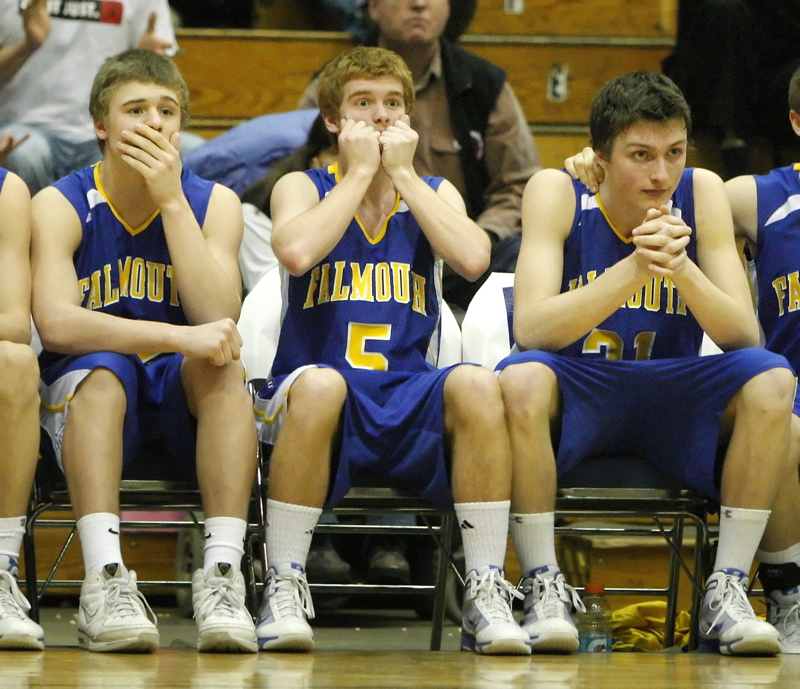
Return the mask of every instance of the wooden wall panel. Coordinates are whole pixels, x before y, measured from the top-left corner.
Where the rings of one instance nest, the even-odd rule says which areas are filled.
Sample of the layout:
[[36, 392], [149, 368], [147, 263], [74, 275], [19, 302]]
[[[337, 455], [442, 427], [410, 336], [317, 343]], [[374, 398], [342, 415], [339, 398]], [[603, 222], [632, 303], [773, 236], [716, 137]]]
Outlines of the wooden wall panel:
[[[193, 116], [197, 118], [246, 118], [294, 109], [311, 75], [329, 60], [352, 43], [344, 33], [215, 31], [211, 30], [182, 30], [177, 38], [182, 51], [175, 59], [190, 88]], [[660, 70], [660, 60], [670, 52], [665, 46], [635, 45], [573, 44], [515, 41], [489, 42], [466, 36], [464, 47], [504, 68], [529, 121], [535, 123], [579, 123], [587, 121], [589, 104], [596, 90], [610, 78], [638, 69]], [[567, 73], [567, 98], [560, 102], [547, 99], [549, 74], [555, 65], [560, 65]]]
[[[488, 34], [558, 35], [652, 37], [672, 37], [676, 36], [677, 14], [677, 0], [518, 0], [510, 2], [506, 0], [478, 0], [478, 10], [468, 30], [469, 33]], [[507, 7], [522, 8], [520, 14], [507, 12]]]

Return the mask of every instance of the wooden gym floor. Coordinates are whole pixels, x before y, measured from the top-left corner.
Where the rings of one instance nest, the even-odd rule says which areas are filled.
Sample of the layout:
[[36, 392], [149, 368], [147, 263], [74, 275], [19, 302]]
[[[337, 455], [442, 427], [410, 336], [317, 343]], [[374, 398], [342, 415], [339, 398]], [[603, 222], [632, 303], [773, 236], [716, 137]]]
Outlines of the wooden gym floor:
[[110, 688], [141, 689], [160, 687], [201, 689], [290, 688], [326, 688], [376, 689], [384, 687], [418, 689], [534, 689], [621, 689], [646, 686], [650, 689], [698, 688], [797, 687], [800, 680], [800, 655], [775, 658], [727, 658], [716, 655], [682, 654], [578, 654], [566, 656], [492, 657], [456, 652], [319, 651], [309, 654], [208, 655], [185, 649], [163, 649], [153, 655], [117, 655], [92, 653], [74, 648], [51, 648], [41, 653], [0, 652], [0, 685], [3, 689]]
[[318, 650], [309, 654], [280, 654], [224, 655], [198, 654], [194, 649], [196, 634], [193, 620], [180, 617], [174, 608], [157, 608], [162, 647], [155, 655], [93, 654], [76, 647], [74, 606], [42, 609], [42, 621], [48, 646], [44, 652], [0, 652], [0, 689], [154, 689], [158, 688], [227, 689], [404, 689], [588, 689], [765, 688], [784, 689], [800, 687], [800, 655], [771, 658], [727, 658], [715, 654], [653, 653], [576, 654], [523, 657], [484, 657], [458, 651], [459, 628], [446, 621], [441, 653], [427, 651], [430, 626], [409, 610], [320, 611], [314, 624]]

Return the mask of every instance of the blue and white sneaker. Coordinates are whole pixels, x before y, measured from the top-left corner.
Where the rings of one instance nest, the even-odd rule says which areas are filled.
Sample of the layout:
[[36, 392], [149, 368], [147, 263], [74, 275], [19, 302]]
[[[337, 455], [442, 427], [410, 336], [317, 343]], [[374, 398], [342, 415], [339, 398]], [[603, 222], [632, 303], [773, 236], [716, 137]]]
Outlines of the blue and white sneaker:
[[800, 654], [800, 586], [784, 591], [774, 591], [766, 597], [767, 609], [767, 619], [778, 631], [781, 641], [781, 652], [785, 654]]
[[502, 570], [494, 567], [488, 567], [480, 570], [471, 570], [467, 575], [465, 581], [464, 609], [462, 626], [461, 649], [474, 651], [479, 654], [530, 655], [530, 638], [517, 624], [511, 612], [511, 603], [513, 599], [522, 597], [509, 582], [504, 579]]
[[711, 652], [717, 650], [724, 655], [775, 655], [781, 653], [781, 642], [779, 633], [773, 625], [757, 617], [747, 597], [748, 577], [744, 572], [735, 569], [716, 570], [708, 579], [699, 623], [700, 633], [700, 651]]
[[256, 633], [259, 649], [269, 651], [284, 651], [307, 652], [314, 648], [313, 632], [307, 621], [315, 616], [304, 568], [297, 563], [270, 568], [265, 583], [264, 597], [261, 611], [256, 626]]
[[557, 569], [544, 566], [533, 570], [523, 581], [522, 588], [524, 596], [522, 628], [530, 637], [532, 652], [543, 652], [564, 653], [576, 651], [579, 645], [578, 631], [571, 617], [573, 610], [585, 612], [584, 606], [575, 590], [567, 584], [562, 573]]
[[44, 646], [44, 634], [41, 626], [29, 618], [27, 613], [30, 609], [30, 604], [20, 590], [18, 584], [18, 568], [16, 560], [9, 558], [4, 558], [4, 562], [0, 566], [0, 650], [42, 650]]

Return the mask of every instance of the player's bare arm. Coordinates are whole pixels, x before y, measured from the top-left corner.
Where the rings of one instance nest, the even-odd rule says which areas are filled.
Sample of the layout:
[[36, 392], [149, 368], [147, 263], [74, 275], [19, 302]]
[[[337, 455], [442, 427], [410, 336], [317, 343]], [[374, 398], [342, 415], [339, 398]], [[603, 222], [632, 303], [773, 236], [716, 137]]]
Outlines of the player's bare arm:
[[725, 188], [731, 208], [733, 219], [735, 236], [744, 238], [749, 244], [754, 245], [757, 240], [758, 206], [757, 190], [755, 178], [749, 175], [734, 178], [725, 182]]
[[47, 0], [29, 0], [21, 11], [21, 17], [25, 34], [24, 39], [18, 43], [10, 45], [0, 49], [0, 87], [12, 79], [29, 58], [34, 53], [42, 46], [49, 35], [50, 29], [50, 17], [47, 11]]
[[514, 327], [515, 339], [521, 349], [539, 349], [557, 351], [576, 341], [612, 314], [652, 277], [645, 262], [634, 253], [622, 260], [591, 282], [575, 290], [561, 293], [564, 245], [574, 219], [575, 195], [571, 180], [564, 172], [550, 169], [538, 172], [530, 179], [523, 196], [523, 227], [522, 242], [515, 278], [515, 310]]
[[463, 199], [453, 185], [445, 179], [440, 185], [437, 193], [417, 175], [412, 165], [419, 135], [410, 127], [408, 115], [403, 115], [396, 123], [388, 127], [380, 136], [382, 165], [428, 239], [436, 254], [458, 273], [467, 279], [474, 280], [481, 276], [488, 267], [490, 258], [490, 241], [486, 233], [468, 217]]
[[73, 256], [81, 240], [81, 223], [75, 210], [57, 188], [49, 187], [37, 194], [33, 201], [32, 264], [33, 294], [33, 316], [44, 346], [51, 351], [77, 355], [100, 351], [114, 351], [125, 354], [153, 354], [163, 352], [180, 352], [187, 356], [207, 359], [219, 365], [238, 357], [241, 338], [232, 319], [224, 319], [198, 326], [179, 326], [159, 322], [126, 319], [82, 307], [77, 275], [74, 267]]
[[683, 270], [672, 277], [675, 286], [702, 328], [721, 349], [726, 350], [759, 345], [759, 331], [746, 276], [735, 243], [730, 205], [721, 179], [709, 170], [695, 169], [694, 184], [697, 249], [697, 264], [688, 260]]
[[117, 144], [122, 154], [122, 160], [142, 175], [146, 183], [149, 195], [161, 212], [165, 234], [183, 308], [190, 323], [195, 324], [207, 323], [224, 318], [237, 319], [241, 303], [241, 286], [237, 257], [242, 234], [243, 223], [240, 202], [232, 191], [220, 185], [215, 186], [210, 199], [205, 220], [201, 229], [184, 194], [181, 182], [182, 166], [178, 149], [180, 132], [174, 132], [168, 140], [157, 130], [144, 123], [137, 123], [134, 131], [123, 131], [122, 140]]
[[8, 172], [0, 196], [0, 340], [24, 344], [30, 344], [30, 314], [31, 282], [29, 254], [30, 250], [30, 198], [27, 187], [15, 173]]
[[273, 192], [271, 209], [273, 222], [272, 246], [276, 256], [292, 275], [302, 275], [322, 260], [338, 243], [357, 212], [381, 164], [378, 132], [363, 122], [343, 119], [340, 125], [333, 123], [338, 132], [340, 181], [321, 201], [316, 187], [304, 172], [289, 173], [278, 181]]

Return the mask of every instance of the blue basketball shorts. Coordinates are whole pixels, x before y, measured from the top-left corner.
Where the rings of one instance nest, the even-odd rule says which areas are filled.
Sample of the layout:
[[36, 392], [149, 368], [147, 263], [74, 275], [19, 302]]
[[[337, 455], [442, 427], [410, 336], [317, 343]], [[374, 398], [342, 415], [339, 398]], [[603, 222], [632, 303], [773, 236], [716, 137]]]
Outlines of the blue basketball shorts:
[[498, 371], [515, 364], [538, 362], [550, 368], [556, 375], [562, 399], [561, 431], [557, 451], [557, 471], [561, 476], [587, 457], [609, 455], [638, 456], [649, 460], [667, 474], [713, 498], [719, 499], [719, 489], [715, 475], [721, 417], [735, 394], [753, 377], [772, 368], [792, 368], [783, 356], [758, 348], [750, 348], [714, 355], [690, 358], [643, 361], [611, 361], [604, 359], [571, 357], [534, 350], [512, 354], [497, 364]]
[[[445, 455], [444, 404], [443, 388], [447, 376], [454, 367], [412, 373], [364, 370], [338, 370], [346, 381], [348, 390], [343, 412], [341, 439], [326, 506], [335, 506], [352, 486], [374, 484], [375, 476], [385, 479], [388, 484], [425, 498], [442, 507], [452, 507], [453, 502], [449, 479], [448, 461]], [[270, 379], [257, 396], [255, 408], [260, 440], [268, 444], [274, 444], [280, 431], [291, 386], [302, 373], [313, 366], [304, 366], [289, 374]]]
[[42, 370], [40, 388], [40, 424], [43, 431], [42, 452], [43, 456], [53, 459], [63, 468], [61, 452], [70, 403], [80, 383], [94, 370], [100, 368], [108, 369], [118, 377], [124, 387], [127, 401], [123, 432], [123, 465], [128, 466], [139, 454], [143, 446], [158, 443], [167, 450], [170, 457], [193, 473], [195, 464], [196, 434], [195, 420], [190, 413], [180, 374], [183, 354], [163, 354], [144, 363], [138, 356], [107, 352], [97, 352], [81, 356], [68, 356]]

